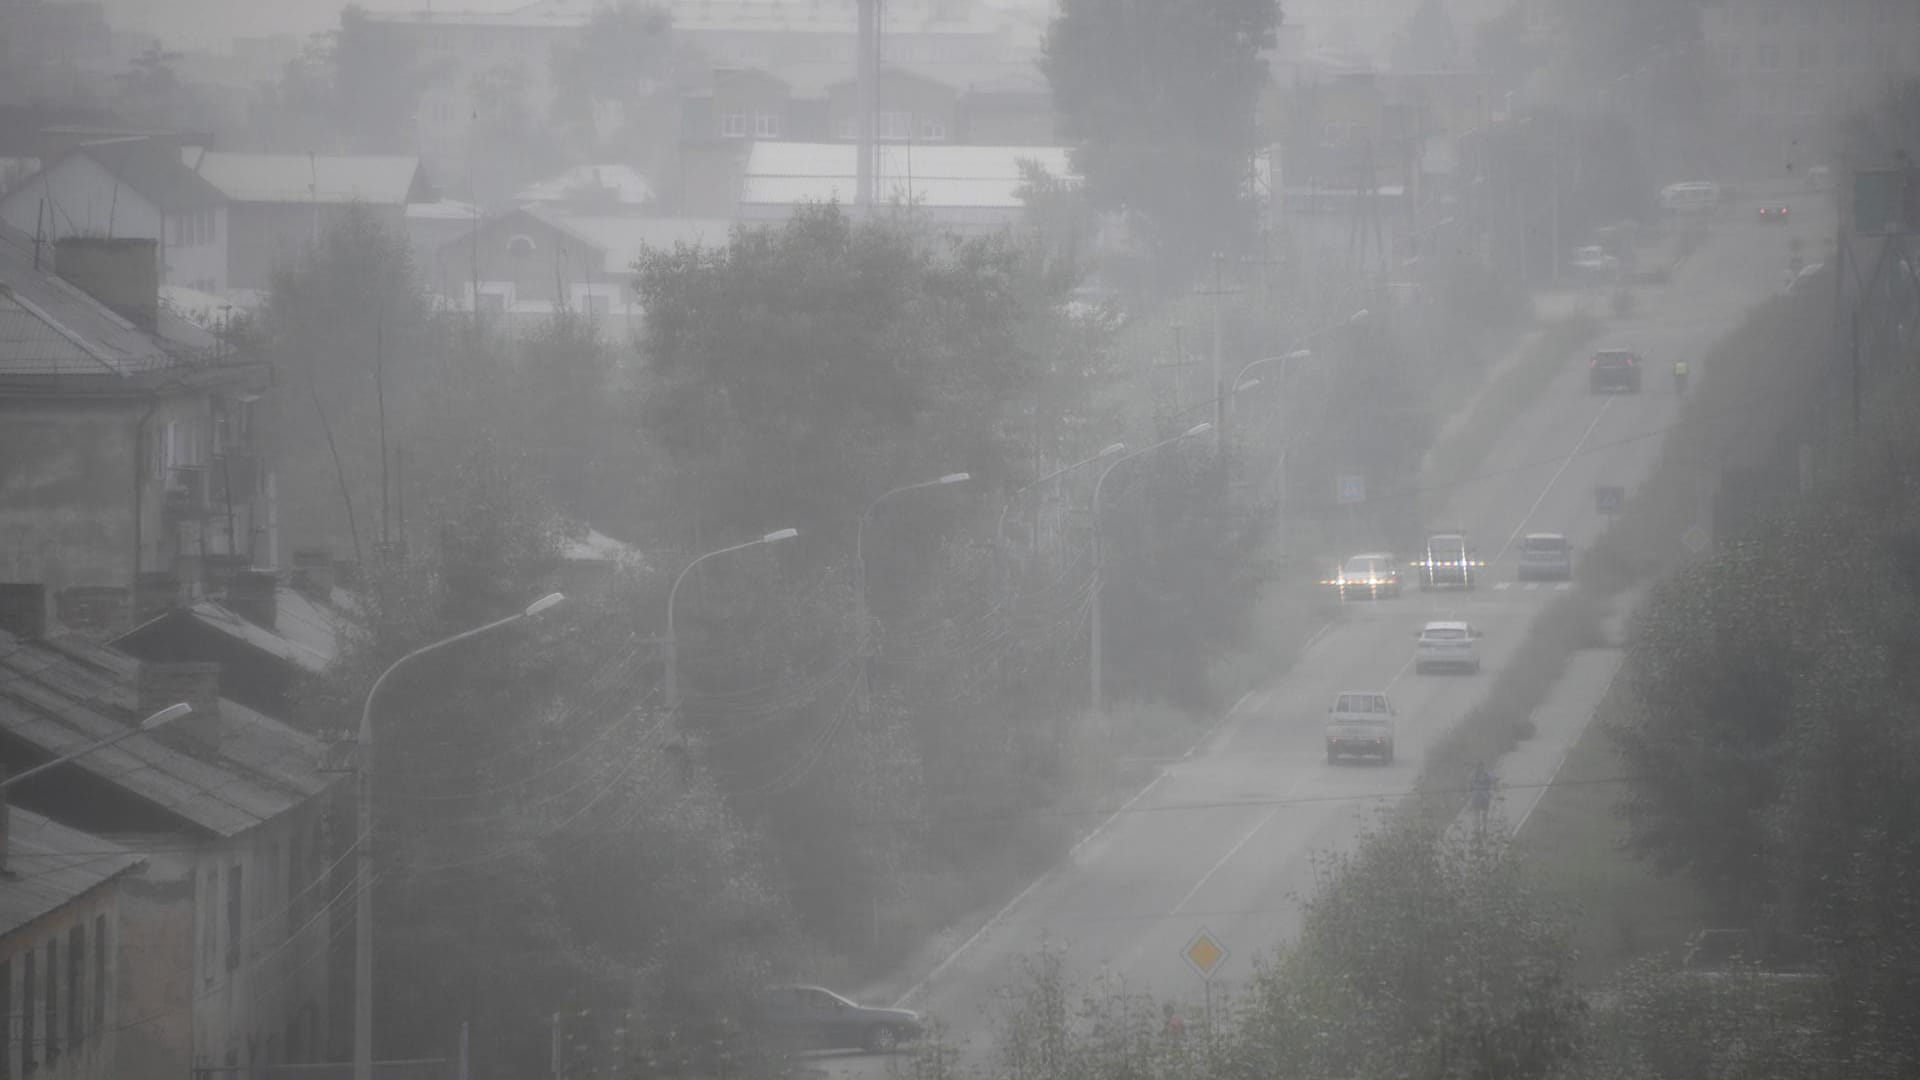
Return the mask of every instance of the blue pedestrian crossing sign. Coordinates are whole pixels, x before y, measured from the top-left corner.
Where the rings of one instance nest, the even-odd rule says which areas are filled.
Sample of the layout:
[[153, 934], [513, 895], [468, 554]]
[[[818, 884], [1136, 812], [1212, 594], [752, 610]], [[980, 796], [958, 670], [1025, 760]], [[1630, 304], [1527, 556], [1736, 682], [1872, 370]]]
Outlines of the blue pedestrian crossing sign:
[[1337, 499], [1341, 505], [1365, 502], [1365, 483], [1364, 476], [1356, 475], [1343, 475], [1338, 478], [1337, 491]]
[[1596, 512], [1603, 515], [1616, 515], [1622, 511], [1625, 499], [1625, 488], [1618, 486], [1600, 486], [1595, 488], [1595, 498]]

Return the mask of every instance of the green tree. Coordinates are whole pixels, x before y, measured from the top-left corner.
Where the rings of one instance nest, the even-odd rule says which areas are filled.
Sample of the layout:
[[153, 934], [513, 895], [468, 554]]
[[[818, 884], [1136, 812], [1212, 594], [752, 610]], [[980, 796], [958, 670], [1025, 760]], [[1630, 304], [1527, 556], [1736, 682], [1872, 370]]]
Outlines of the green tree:
[[1231, 1073], [1248, 1077], [1396, 1076], [1545, 1078], [1575, 1055], [1585, 1004], [1572, 981], [1564, 926], [1531, 889], [1519, 860], [1503, 840], [1438, 835], [1410, 815], [1367, 837], [1354, 854], [1329, 858], [1317, 890], [1307, 904], [1299, 940], [1256, 974], [1241, 1013]]
[[1255, 230], [1248, 181], [1257, 144], [1256, 105], [1269, 74], [1264, 52], [1274, 46], [1280, 10], [1273, 0], [1065, 0], [1049, 31], [1043, 63], [1077, 171], [1085, 178], [1088, 201], [1099, 211], [1122, 213], [1156, 257], [1161, 285], [1181, 286], [1211, 251], [1239, 251]]

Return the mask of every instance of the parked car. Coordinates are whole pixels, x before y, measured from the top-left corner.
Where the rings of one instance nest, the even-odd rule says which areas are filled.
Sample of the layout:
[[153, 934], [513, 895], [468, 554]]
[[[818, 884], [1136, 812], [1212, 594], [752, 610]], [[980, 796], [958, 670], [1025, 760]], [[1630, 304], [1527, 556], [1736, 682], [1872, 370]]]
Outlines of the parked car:
[[1424, 674], [1430, 671], [1451, 669], [1477, 673], [1480, 669], [1478, 650], [1479, 631], [1465, 621], [1437, 621], [1428, 623], [1416, 635], [1415, 674]]
[[1590, 358], [1590, 390], [1595, 393], [1614, 391], [1639, 393], [1641, 388], [1642, 358], [1632, 349], [1615, 348], [1599, 350]]
[[1518, 551], [1519, 561], [1517, 577], [1520, 581], [1537, 580], [1567, 581], [1571, 579], [1571, 546], [1564, 534], [1541, 532], [1528, 534], [1521, 538]]
[[1425, 555], [1419, 564], [1422, 589], [1450, 587], [1472, 590], [1475, 586], [1479, 565], [1464, 535], [1460, 533], [1445, 533], [1431, 536], [1427, 539]]
[[790, 1047], [810, 1049], [863, 1049], [877, 1053], [889, 1053], [922, 1035], [925, 1027], [919, 1015], [907, 1010], [866, 1007], [824, 988], [815, 986], [784, 986], [761, 991], [756, 1002], [758, 1019], [770, 1036]]
[[1349, 691], [1339, 694], [1330, 709], [1325, 731], [1327, 762], [1334, 763], [1343, 755], [1378, 757], [1386, 764], [1394, 760], [1395, 711], [1389, 698], [1383, 691]]
[[1402, 585], [1400, 573], [1395, 556], [1382, 552], [1356, 554], [1348, 559], [1328, 583], [1335, 586], [1341, 600], [1376, 599], [1400, 596]]

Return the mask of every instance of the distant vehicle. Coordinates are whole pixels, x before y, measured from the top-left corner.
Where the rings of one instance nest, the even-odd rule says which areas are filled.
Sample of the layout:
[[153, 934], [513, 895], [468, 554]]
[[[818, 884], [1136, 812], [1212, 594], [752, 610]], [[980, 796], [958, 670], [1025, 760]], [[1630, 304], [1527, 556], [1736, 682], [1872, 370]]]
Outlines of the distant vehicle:
[[1459, 532], [1432, 535], [1427, 539], [1425, 555], [1418, 565], [1421, 572], [1421, 588], [1428, 589], [1455, 587], [1470, 590], [1474, 588], [1479, 566], [1465, 536]]
[[1720, 184], [1703, 181], [1694, 181], [1671, 184], [1661, 190], [1660, 201], [1662, 209], [1674, 213], [1700, 213], [1710, 211], [1720, 203], [1722, 195]]
[[1336, 586], [1340, 600], [1375, 599], [1400, 596], [1402, 585], [1400, 572], [1394, 556], [1383, 552], [1371, 552], [1354, 555], [1347, 560], [1328, 583]]
[[1559, 533], [1531, 533], [1521, 538], [1519, 549], [1518, 579], [1522, 581], [1537, 580], [1571, 580], [1571, 548], [1567, 538]]
[[1480, 669], [1478, 650], [1479, 631], [1464, 621], [1437, 621], [1428, 623], [1417, 634], [1415, 668], [1416, 674], [1424, 674], [1430, 671], [1450, 669], [1477, 673]]
[[1330, 709], [1325, 734], [1327, 762], [1334, 763], [1343, 755], [1381, 758], [1385, 764], [1394, 760], [1395, 711], [1387, 695], [1381, 691], [1349, 691], [1339, 694]]
[[1620, 261], [1600, 246], [1584, 246], [1574, 250], [1570, 263], [1571, 268], [1587, 277], [1597, 279], [1610, 279], [1617, 275], [1620, 269]]
[[1772, 203], [1766, 203], [1758, 207], [1757, 216], [1760, 221], [1772, 224], [1784, 224], [1788, 222], [1791, 208], [1786, 204]]
[[766, 989], [756, 996], [757, 1017], [770, 1036], [795, 1049], [863, 1049], [877, 1053], [890, 1053], [922, 1035], [925, 1027], [919, 1015], [911, 1011], [862, 1006], [829, 990], [815, 986], [788, 986]]
[[1604, 349], [1596, 352], [1590, 359], [1590, 390], [1595, 393], [1618, 390], [1630, 393], [1639, 393], [1641, 389], [1642, 371], [1642, 358], [1632, 349]]

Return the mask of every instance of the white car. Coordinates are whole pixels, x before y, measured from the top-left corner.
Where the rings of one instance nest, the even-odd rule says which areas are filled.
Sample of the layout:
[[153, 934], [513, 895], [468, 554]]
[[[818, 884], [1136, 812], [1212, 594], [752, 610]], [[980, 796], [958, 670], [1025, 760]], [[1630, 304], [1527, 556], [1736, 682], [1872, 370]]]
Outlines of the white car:
[[1423, 674], [1436, 670], [1451, 669], [1477, 673], [1480, 669], [1478, 650], [1479, 631], [1465, 621], [1436, 621], [1427, 623], [1418, 635], [1415, 659], [1415, 673]]

